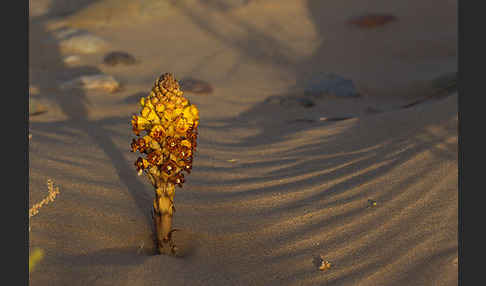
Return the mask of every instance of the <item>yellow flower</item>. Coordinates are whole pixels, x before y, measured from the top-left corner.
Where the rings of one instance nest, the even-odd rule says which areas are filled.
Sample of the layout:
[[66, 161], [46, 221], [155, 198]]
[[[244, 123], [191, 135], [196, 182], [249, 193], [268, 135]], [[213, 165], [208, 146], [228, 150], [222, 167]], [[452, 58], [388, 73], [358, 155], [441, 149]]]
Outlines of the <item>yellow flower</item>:
[[144, 117], [133, 115], [132, 117], [131, 124], [132, 122], [133, 132], [137, 135], [139, 135], [140, 131], [142, 131], [147, 128], [150, 124], [150, 122], [146, 119]]
[[178, 108], [174, 109], [175, 118], [176, 117], [180, 115], [183, 114], [183, 109], [181, 108]]
[[172, 120], [175, 116], [175, 115], [174, 111], [170, 109], [166, 109], [163, 114], [163, 118], [168, 121], [172, 121]]
[[166, 107], [164, 104], [159, 102], [159, 104], [158, 102], [155, 106], [156, 111], [159, 113], [165, 112], [163, 111], [167, 108]]
[[163, 125], [157, 124], [159, 125], [154, 125], [151, 130], [149, 134], [153, 139], [160, 142], [165, 136], [165, 132], [163, 127], [161, 126]]
[[142, 153], [144, 153], [145, 152], [147, 148], [147, 144], [146, 144], [144, 139], [142, 138], [138, 138], [138, 140], [133, 139], [131, 145], [131, 151], [134, 152], [138, 150], [139, 151]]
[[186, 119], [179, 117], [175, 123], [175, 131], [180, 134], [183, 135], [184, 135], [186, 131], [190, 128], [190, 126], [187, 121]]
[[184, 140], [186, 139], [182, 140], [180, 144], [182, 145], [180, 146], [184, 146], [188, 148], [191, 148], [191, 142], [188, 140]]
[[191, 122], [192, 122], [199, 119], [199, 112], [197, 108], [193, 105], [188, 105], [190, 106], [186, 106], [183, 110], [183, 114], [186, 119]]
[[148, 117], [151, 111], [152, 111], [149, 107], [145, 106], [142, 110], [141, 112], [141, 116], [148, 119]]
[[147, 117], [147, 119], [153, 123], [154, 124], [160, 124], [160, 119], [156, 112], [154, 111], [156, 110], [151, 110]]
[[177, 107], [182, 109], [182, 108], [186, 107], [189, 103], [189, 102], [186, 98], [182, 97], [178, 97], [176, 100], [176, 105]]
[[149, 167], [149, 163], [146, 159], [139, 157], [135, 163], [135, 165], [137, 168], [138, 173], [141, 174], [142, 170], [147, 169]]
[[152, 165], [160, 165], [162, 163], [163, 157], [161, 152], [160, 152], [155, 151], [148, 154], [147, 159]]
[[166, 108], [169, 109], [175, 109], [175, 103], [171, 100], [166, 103]]
[[166, 134], [167, 136], [171, 136], [171, 137], [175, 136], [175, 128], [173, 124], [170, 123], [172, 122], [167, 122], [169, 123], [166, 129], [167, 130]]
[[149, 135], [147, 135], [143, 137], [143, 138], [145, 142], [149, 147], [149, 148], [157, 150], [161, 149], [160, 148], [160, 146], [157, 141], [156, 141]]
[[150, 97], [151, 102], [155, 107], [159, 101], [159, 98], [155, 96], [151, 96], [153, 97]]

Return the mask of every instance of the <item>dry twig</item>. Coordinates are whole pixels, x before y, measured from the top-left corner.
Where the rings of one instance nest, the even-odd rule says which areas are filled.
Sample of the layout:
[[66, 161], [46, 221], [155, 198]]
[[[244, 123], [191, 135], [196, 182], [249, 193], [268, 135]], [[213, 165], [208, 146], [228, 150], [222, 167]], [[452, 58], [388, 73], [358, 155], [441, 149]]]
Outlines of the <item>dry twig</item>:
[[58, 194], [60, 193], [59, 191], [59, 187], [54, 187], [54, 185], [52, 179], [48, 179], [47, 181], [48, 189], [48, 196], [44, 198], [41, 202], [35, 204], [30, 208], [29, 213], [29, 219], [39, 213], [40, 208], [45, 205], [46, 205], [50, 202], [53, 202]]

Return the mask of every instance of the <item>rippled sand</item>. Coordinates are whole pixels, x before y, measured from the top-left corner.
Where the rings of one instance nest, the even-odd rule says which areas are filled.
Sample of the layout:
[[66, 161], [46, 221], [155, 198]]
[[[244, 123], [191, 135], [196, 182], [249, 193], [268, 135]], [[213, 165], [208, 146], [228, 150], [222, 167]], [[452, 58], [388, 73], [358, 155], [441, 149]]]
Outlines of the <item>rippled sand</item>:
[[[400, 4], [377, 1], [367, 4], [352, 0], [331, 4], [314, 1], [250, 1], [249, 5], [226, 10], [192, 1], [180, 1], [145, 15], [141, 8], [107, 0], [81, 7], [72, 14], [31, 16], [30, 32], [30, 81], [38, 90], [37, 97], [48, 103], [48, 112], [30, 117], [30, 207], [47, 195], [46, 181], [50, 177], [61, 191], [54, 202], [42, 208], [31, 221], [30, 248], [42, 248], [46, 254], [30, 276], [30, 285], [451, 285], [457, 285], [458, 172], [457, 93], [434, 88], [433, 79], [457, 70], [456, 44], [457, 38], [455, 1], [410, 1]], [[136, 100], [150, 89], [157, 75], [172, 71], [178, 79], [195, 78], [212, 84], [211, 94], [185, 93], [200, 109], [198, 152], [183, 189], [176, 189], [174, 225], [189, 234], [196, 247], [184, 259], [154, 255], [150, 214], [153, 192], [146, 178], [138, 177], [133, 163], [138, 155], [128, 152], [131, 139], [130, 115], [138, 111]], [[321, 97], [308, 109], [291, 100], [303, 96], [302, 82], [314, 72], [332, 72], [353, 79], [363, 96], [356, 98]], [[108, 41], [108, 49], [80, 57], [79, 65], [65, 66], [63, 59], [71, 54], [59, 49], [53, 33], [62, 25], [84, 29]], [[98, 91], [63, 91], [58, 83], [79, 75], [102, 73], [114, 76], [122, 85], [121, 91], [110, 94]], [[360, 30], [347, 24], [348, 19], [366, 12], [384, 12], [396, 15], [397, 21], [373, 30]], [[114, 49], [132, 53], [141, 63], [131, 66], [104, 66], [103, 56]], [[401, 107], [439, 92], [445, 95], [405, 108]], [[320, 255], [332, 264], [327, 271], [318, 270]], [[99, 16], [107, 10], [112, 11], [113, 22]], [[321, 120], [325, 118], [338, 118], [347, 120]]]

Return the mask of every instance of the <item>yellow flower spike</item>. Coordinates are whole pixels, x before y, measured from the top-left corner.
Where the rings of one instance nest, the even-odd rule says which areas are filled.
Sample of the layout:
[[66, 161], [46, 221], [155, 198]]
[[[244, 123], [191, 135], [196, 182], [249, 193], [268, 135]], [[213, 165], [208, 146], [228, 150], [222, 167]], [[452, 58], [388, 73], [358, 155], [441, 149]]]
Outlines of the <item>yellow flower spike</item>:
[[[190, 173], [192, 168], [193, 154], [197, 144], [197, 128], [199, 121], [199, 110], [185, 98], [179, 84], [171, 74], [166, 73], [158, 77], [148, 96], [141, 98], [139, 102], [141, 107], [140, 115], [131, 117], [134, 131], [138, 138], [132, 140], [132, 152], [140, 152], [144, 158], [139, 157], [135, 163], [138, 173], [148, 173], [148, 178], [155, 188], [155, 197], [153, 206], [156, 237], [158, 242], [157, 246], [160, 253], [167, 253], [167, 241], [170, 237], [172, 216], [175, 209], [173, 204], [174, 192], [176, 186], [182, 187], [185, 181], [183, 171]], [[175, 251], [169, 248], [169, 253]], [[146, 132], [140, 135], [142, 131]]]

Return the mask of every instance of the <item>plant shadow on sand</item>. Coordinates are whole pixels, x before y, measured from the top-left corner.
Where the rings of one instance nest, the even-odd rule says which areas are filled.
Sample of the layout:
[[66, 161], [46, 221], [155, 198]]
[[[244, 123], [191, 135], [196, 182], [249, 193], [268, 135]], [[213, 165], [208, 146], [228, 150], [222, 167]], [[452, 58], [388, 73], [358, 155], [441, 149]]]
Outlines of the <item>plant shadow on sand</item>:
[[[92, 121], [88, 117], [88, 110], [90, 102], [83, 90], [79, 89], [74, 89], [68, 92], [63, 91], [57, 88], [59, 80], [68, 80], [81, 75], [96, 74], [102, 73], [97, 67], [91, 66], [71, 67], [64, 65], [60, 51], [51, 32], [44, 28], [43, 19], [55, 16], [65, 16], [69, 7], [62, 8], [62, 5], [67, 5], [66, 1], [52, 1], [52, 8], [50, 12], [38, 18], [31, 19], [29, 31], [31, 38], [30, 50], [35, 49], [43, 55], [43, 57], [30, 56], [30, 65], [39, 68], [48, 67], [50, 72], [35, 73], [30, 76], [30, 83], [39, 86], [40, 94], [57, 103], [61, 110], [68, 118], [64, 121], [44, 122], [30, 122], [30, 129], [41, 131], [45, 134], [65, 135], [74, 138], [78, 136], [78, 131], [88, 136], [105, 154], [116, 171], [119, 180], [125, 187], [133, 201], [136, 210], [141, 216], [146, 218], [145, 223], [151, 228], [153, 223], [150, 214], [152, 198], [145, 185], [140, 182], [133, 167], [133, 163], [126, 160], [125, 156], [128, 150], [129, 141], [126, 150], [121, 150], [115, 143], [112, 138], [120, 135], [108, 128], [116, 123], [127, 122], [127, 133], [130, 120], [129, 116], [116, 116]], [[155, 254], [155, 247], [146, 244], [142, 250], [135, 248], [110, 248], [82, 255], [70, 256], [62, 253], [46, 258], [45, 263], [62, 266], [66, 261], [80, 266], [94, 264], [132, 265], [142, 263], [147, 257]], [[54, 235], [54, 245], [64, 245], [64, 239], [74, 239], [68, 235]], [[69, 273], [62, 273], [59, 278], [69, 280]], [[77, 6], [87, 5], [96, 1], [84, 1]], [[49, 45], [36, 45], [40, 40], [44, 43], [51, 41]], [[79, 155], [83, 158], [89, 158], [91, 154]], [[66, 188], [65, 192], [69, 194], [69, 188]], [[39, 137], [50, 138], [40, 134]], [[58, 236], [59, 241], [55, 241]], [[60, 2], [61, 6], [57, 6]]]
[[[40, 133], [36, 137], [50, 143], [50, 135], [59, 135], [69, 137], [75, 141], [80, 134], [87, 135], [90, 141], [100, 148], [108, 160], [108, 164], [114, 168], [117, 177], [109, 180], [119, 181], [125, 188], [129, 196], [133, 201], [134, 211], [138, 212], [138, 216], [146, 219], [140, 223], [145, 225], [144, 229], [152, 231], [141, 233], [138, 238], [143, 241], [144, 246], [122, 247], [112, 247], [77, 255], [71, 255], [63, 251], [59, 251], [54, 247], [41, 246], [51, 255], [45, 258], [34, 275], [41, 280], [52, 280], [52, 277], [43, 277], [51, 272], [41, 273], [47, 269], [63, 269], [56, 276], [55, 280], [62, 283], [71, 283], [73, 279], [81, 269], [102, 266], [118, 266], [122, 268], [142, 264], [153, 256], [157, 254], [153, 232], [153, 223], [150, 213], [153, 199], [150, 188], [143, 184], [138, 176], [132, 162], [127, 160], [126, 156], [129, 151], [129, 141], [125, 150], [121, 149], [114, 140], [122, 134], [131, 132], [130, 125], [130, 116], [116, 116], [108, 117], [98, 120], [90, 120], [88, 116], [90, 102], [83, 90], [77, 89], [66, 92], [53, 87], [57, 86], [59, 78], [51, 77], [45, 78], [41, 75], [34, 74], [30, 79], [31, 84], [39, 86], [40, 94], [57, 103], [61, 110], [68, 118], [62, 121], [44, 122], [30, 122], [30, 129]], [[44, 58], [31, 57], [31, 66], [42, 66], [45, 62], [56, 73], [64, 75], [64, 79], [87, 73], [97, 74], [101, 71], [95, 67], [87, 66], [72, 68], [64, 65], [59, 50], [53, 49], [51, 45]], [[190, 260], [198, 243], [197, 235], [187, 232], [181, 232], [176, 240], [179, 247], [178, 259]], [[61, 230], [63, 222], [68, 224], [80, 221], [79, 229], [94, 227], [96, 218], [84, 218], [78, 219], [75, 214], [69, 212], [56, 218]], [[48, 235], [50, 242], [58, 247], [66, 246], [68, 242], [77, 239], [67, 228], [65, 233]], [[30, 32], [38, 39], [49, 39], [53, 36], [39, 24], [30, 25]], [[82, 203], [69, 201], [77, 197], [70, 193], [70, 187], [64, 187], [63, 191], [64, 199], [60, 204], [66, 203], [82, 205]], [[94, 282], [107, 276], [106, 270], [98, 274], [89, 274], [82, 283]], [[85, 194], [83, 201], [109, 209], [112, 202], [108, 202], [104, 205], [95, 199], [91, 199], [89, 194]], [[73, 148], [73, 156], [90, 160], [91, 154], [76, 154], [77, 150]], [[114, 131], [112, 127], [126, 121], [126, 130]], [[81, 164], [64, 160], [65, 164], [86, 168], [88, 164]], [[52, 161], [63, 161], [62, 159], [52, 157]], [[127, 228], [120, 223], [120, 229]], [[83, 178], [89, 182], [91, 178]], [[116, 202], [112, 207], [117, 208]]]

